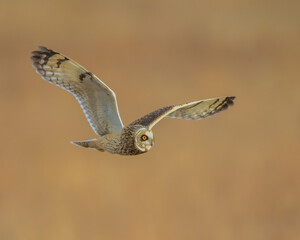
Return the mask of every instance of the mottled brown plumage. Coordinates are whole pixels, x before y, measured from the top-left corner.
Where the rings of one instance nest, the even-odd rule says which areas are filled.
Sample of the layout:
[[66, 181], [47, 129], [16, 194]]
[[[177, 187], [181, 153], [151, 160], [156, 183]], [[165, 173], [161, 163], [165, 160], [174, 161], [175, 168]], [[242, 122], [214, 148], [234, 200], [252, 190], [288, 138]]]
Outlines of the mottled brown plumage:
[[154, 142], [152, 127], [165, 117], [190, 120], [199, 120], [207, 117], [226, 109], [233, 104], [234, 97], [222, 97], [196, 101], [184, 104], [164, 107], [156, 110], [135, 121], [124, 127], [119, 114], [115, 93], [105, 84], [99, 78], [71, 59], [59, 53], [44, 47], [40, 47], [37, 51], [32, 52], [31, 60], [36, 71], [43, 79], [64, 89], [73, 94], [82, 107], [86, 117], [94, 131], [98, 136], [96, 139], [72, 142], [74, 144], [79, 146], [122, 155], [137, 155], [149, 151]]

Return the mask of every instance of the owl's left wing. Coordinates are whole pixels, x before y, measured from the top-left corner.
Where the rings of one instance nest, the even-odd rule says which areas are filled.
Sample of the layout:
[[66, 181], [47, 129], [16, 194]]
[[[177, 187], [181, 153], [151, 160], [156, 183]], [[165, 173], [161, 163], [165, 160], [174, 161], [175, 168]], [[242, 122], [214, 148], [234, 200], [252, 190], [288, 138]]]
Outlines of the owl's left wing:
[[234, 96], [229, 97], [222, 97], [196, 101], [184, 104], [165, 107], [152, 112], [141, 118], [133, 122], [134, 125], [138, 124], [146, 126], [150, 129], [161, 120], [166, 117], [181, 119], [190, 120], [201, 120], [199, 119], [210, 117], [210, 116], [228, 108], [228, 106], [233, 105]]

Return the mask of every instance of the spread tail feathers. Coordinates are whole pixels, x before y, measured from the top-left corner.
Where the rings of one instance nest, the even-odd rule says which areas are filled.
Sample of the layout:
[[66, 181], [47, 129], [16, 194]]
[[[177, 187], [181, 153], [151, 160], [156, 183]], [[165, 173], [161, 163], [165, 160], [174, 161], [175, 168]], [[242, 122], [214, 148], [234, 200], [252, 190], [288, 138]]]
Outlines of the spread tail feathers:
[[94, 149], [96, 149], [100, 151], [105, 151], [102, 149], [98, 147], [100, 146], [97, 146], [97, 140], [95, 139], [90, 139], [92, 140], [78, 141], [71, 141], [71, 143], [77, 146], [82, 147]]

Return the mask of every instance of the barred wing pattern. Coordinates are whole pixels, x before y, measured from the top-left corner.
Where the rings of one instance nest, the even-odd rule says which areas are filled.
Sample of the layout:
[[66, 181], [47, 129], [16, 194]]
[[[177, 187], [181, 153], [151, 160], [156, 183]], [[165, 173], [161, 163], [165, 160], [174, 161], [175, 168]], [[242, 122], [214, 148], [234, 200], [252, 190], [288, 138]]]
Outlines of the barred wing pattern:
[[44, 47], [39, 47], [38, 51], [33, 51], [31, 58], [33, 62], [33, 66], [38, 74], [45, 80], [66, 90], [74, 95], [74, 96], [80, 104], [90, 125], [93, 129], [95, 133], [101, 136], [110, 133], [118, 133], [122, 131], [123, 125], [119, 113], [115, 93], [97, 77], [76, 62], [59, 53]]
[[166, 117], [189, 120], [198, 120], [209, 117], [221, 111], [226, 109], [233, 104], [234, 96], [229, 97], [224, 97], [214, 98], [203, 100], [201, 100], [185, 104], [170, 106], [159, 109], [153, 112], [148, 114], [132, 123], [139, 124], [146, 126], [150, 129], [161, 120]]

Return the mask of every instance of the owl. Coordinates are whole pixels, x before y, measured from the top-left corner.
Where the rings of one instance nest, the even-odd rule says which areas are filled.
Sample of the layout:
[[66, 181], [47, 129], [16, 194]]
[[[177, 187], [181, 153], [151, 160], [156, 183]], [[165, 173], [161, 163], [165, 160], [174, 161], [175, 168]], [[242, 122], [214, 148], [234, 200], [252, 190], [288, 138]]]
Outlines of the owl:
[[115, 154], [126, 155], [136, 155], [148, 152], [154, 144], [154, 136], [152, 131], [153, 127], [165, 117], [190, 120], [199, 120], [210, 116], [224, 110], [229, 106], [233, 105], [234, 96], [228, 96], [195, 101], [188, 103], [163, 107], [146, 115], [141, 118], [134, 121], [125, 128], [120, 117], [115, 93], [103, 82], [97, 76], [90, 72], [73, 60], [59, 53], [45, 47], [39, 47], [37, 51], [32, 52], [31, 60], [36, 71], [43, 79], [52, 84], [56, 85], [69, 92], [77, 99], [91, 127], [97, 135], [96, 139], [70, 142], [78, 146]]

